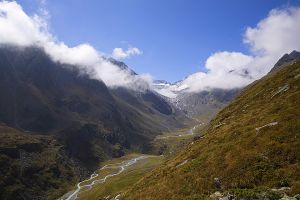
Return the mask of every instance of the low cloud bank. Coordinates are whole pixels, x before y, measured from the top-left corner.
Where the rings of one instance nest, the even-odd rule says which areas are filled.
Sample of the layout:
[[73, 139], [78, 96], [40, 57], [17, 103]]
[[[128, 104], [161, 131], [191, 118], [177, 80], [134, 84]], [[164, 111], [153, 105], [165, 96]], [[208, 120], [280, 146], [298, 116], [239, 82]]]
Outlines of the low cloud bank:
[[248, 55], [238, 52], [230, 52], [226, 51], [213, 53], [206, 61], [205, 66], [208, 72], [198, 72], [189, 76], [179, 84], [175, 85], [170, 85], [169, 87], [158, 90], [159, 93], [171, 97], [175, 97], [178, 91], [195, 92], [212, 88], [230, 89], [245, 86], [267, 74], [279, 58], [286, 53], [290, 53], [291, 51], [300, 49], [300, 7], [290, 7], [283, 9], [275, 9], [271, 10], [266, 18], [261, 20], [255, 27], [248, 27], [245, 32], [243, 38], [244, 44], [248, 46], [250, 54]]
[[[59, 41], [48, 31], [48, 27], [46, 19], [38, 15], [30, 16], [26, 14], [18, 3], [14, 1], [0, 1], [0, 44], [9, 44], [23, 47], [28, 46], [37, 46], [45, 50], [45, 51], [54, 61], [66, 64], [76, 65], [83, 73], [87, 73], [91, 78], [104, 81], [107, 86], [112, 87], [120, 87], [118, 86], [127, 87], [133, 89], [146, 89], [152, 81], [151, 75], [132, 75], [130, 71], [125, 69], [121, 69], [107, 60], [94, 48], [89, 44], [85, 43], [74, 47], [70, 47]], [[141, 54], [140, 50], [136, 48], [130, 48], [124, 53], [126, 54], [124, 58], [134, 55]]]
[[[180, 91], [195, 92], [212, 88], [230, 89], [245, 86], [255, 80], [260, 78], [270, 71], [273, 65], [283, 54], [300, 49], [300, 7], [287, 7], [289, 8], [271, 10], [266, 18], [259, 21], [255, 27], [248, 27], [243, 36], [243, 43], [248, 46], [250, 54], [249, 55], [239, 52], [230, 52], [226, 51], [213, 53], [206, 61], [205, 66], [208, 72], [198, 72], [191, 75], [178, 84], [158, 88], [152, 87], [161, 94], [174, 98]], [[133, 89], [145, 89], [151, 87], [152, 83], [152, 79], [150, 75], [132, 75], [131, 71], [122, 69], [105, 59], [98, 51], [89, 44], [85, 43], [74, 47], [70, 47], [60, 41], [48, 31], [47, 18], [48, 13], [43, 10], [42, 14], [30, 16], [25, 13], [20, 5], [14, 1], [0, 1], [0, 44], [10, 44], [20, 46], [37, 46], [43, 48], [48, 55], [55, 61], [60, 63], [76, 65], [83, 73], [87, 73], [91, 78], [104, 81], [107, 86], [112, 87], [127, 87]], [[123, 59], [143, 53], [136, 47], [130, 47], [126, 50], [119, 48], [115, 48], [112, 53], [112, 57], [119, 59]]]

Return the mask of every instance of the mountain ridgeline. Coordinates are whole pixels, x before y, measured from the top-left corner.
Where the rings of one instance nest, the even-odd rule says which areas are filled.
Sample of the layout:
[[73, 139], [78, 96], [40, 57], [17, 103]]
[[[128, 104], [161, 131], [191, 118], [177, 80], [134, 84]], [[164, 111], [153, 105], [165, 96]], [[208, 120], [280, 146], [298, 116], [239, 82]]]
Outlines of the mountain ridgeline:
[[300, 52], [299, 52], [295, 50], [293, 51], [292, 52], [288, 54], [284, 54], [277, 62], [271, 70], [270, 73], [272, 73], [278, 70], [279, 70], [292, 62], [294, 62], [298, 59], [300, 58]]
[[167, 199], [266, 199], [299, 199], [299, 195], [291, 198], [282, 198], [285, 194], [292, 196], [300, 194], [300, 111], [300, 63], [299, 56], [293, 59], [286, 59], [289, 55], [280, 60], [281, 65], [276, 65], [271, 73], [246, 87], [235, 100], [216, 115], [205, 132], [193, 142], [175, 156], [166, 161], [162, 166], [147, 175], [130, 189], [122, 195], [123, 199], [137, 200], [142, 199], [146, 200]]
[[[147, 152], [150, 148], [150, 142], [157, 135], [164, 131], [182, 127], [187, 118], [155, 92], [148, 90], [141, 92], [123, 88], [108, 88], [102, 81], [90, 79], [87, 75], [80, 73], [77, 67], [53, 62], [43, 50], [36, 47], [26, 47], [22, 48], [3, 45], [0, 49], [0, 166], [0, 199], [55, 199], [65, 192], [74, 184], [99, 167], [99, 163], [112, 157], [119, 157], [128, 151]], [[120, 68], [125, 66], [121, 62], [113, 61], [116, 65], [121, 64]]]

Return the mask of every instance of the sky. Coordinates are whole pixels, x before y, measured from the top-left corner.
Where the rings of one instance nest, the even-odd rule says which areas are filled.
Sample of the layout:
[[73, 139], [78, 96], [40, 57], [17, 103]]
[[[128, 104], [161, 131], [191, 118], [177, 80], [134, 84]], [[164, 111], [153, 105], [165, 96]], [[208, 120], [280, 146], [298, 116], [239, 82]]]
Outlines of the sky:
[[[116, 1], [85, 1], [31, 0], [9, 1], [0, 1], [0, 45], [12, 45], [22, 48], [30, 46], [40, 47], [55, 62], [69, 65], [60, 65], [64, 67], [78, 68], [79, 73], [87, 75], [92, 79], [102, 81], [109, 87], [124, 87], [138, 91], [153, 90], [167, 97], [174, 98], [183, 92], [195, 92], [214, 89], [228, 89], [241, 88], [262, 77], [268, 73], [281, 56], [294, 50], [300, 51], [300, 0], [290, 1], [225, 1], [185, 1], [181, 0], [163, 1], [124, 0]], [[110, 57], [123, 61], [139, 75], [134, 74], [129, 70], [125, 70], [107, 59]], [[179, 80], [183, 80], [173, 84], [158, 85], [154, 80], [158, 79], [173, 82]]]
[[155, 79], [160, 79], [174, 82], [196, 72], [209, 70], [205, 66], [207, 59], [216, 52], [228, 51], [239, 52], [246, 54], [253, 54], [247, 44], [242, 41], [247, 27], [255, 27], [259, 21], [267, 17], [272, 8], [282, 9], [293, 6], [300, 6], [300, 0], [247, 0], [243, 1], [237, 0], [220, 1], [212, 0], [150, 0], [63, 0], [19, 0], [18, 2], [29, 16], [38, 13], [47, 15], [48, 29], [54, 36], [67, 45], [74, 46], [84, 43], [90, 44], [101, 53], [108, 56], [112, 56], [123, 61], [139, 74], [149, 73]]

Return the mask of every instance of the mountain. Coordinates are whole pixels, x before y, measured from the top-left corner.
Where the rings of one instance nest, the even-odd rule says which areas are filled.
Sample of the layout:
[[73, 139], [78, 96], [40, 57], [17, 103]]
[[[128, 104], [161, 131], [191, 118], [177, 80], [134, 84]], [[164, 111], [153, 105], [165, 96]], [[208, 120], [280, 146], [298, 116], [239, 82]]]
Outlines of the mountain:
[[171, 83], [167, 81], [163, 80], [155, 80], [152, 84], [152, 88], [158, 93], [168, 98], [172, 98], [170, 99], [176, 98], [177, 95], [182, 92], [185, 88], [183, 88], [181, 87], [182, 83], [182, 81], [178, 81], [174, 83]]
[[164, 80], [154, 80], [153, 83], [152, 82], [154, 88], [157, 89], [162, 89], [167, 87], [171, 85], [173, 85], [169, 82]]
[[175, 156], [166, 161], [162, 166], [147, 175], [130, 189], [122, 195], [123, 199], [143, 199], [147, 200], [156, 199], [255, 199], [281, 199], [285, 194], [292, 196], [300, 193], [300, 137], [299, 133], [300, 125], [299, 101], [300, 97], [300, 61], [298, 60], [283, 67], [246, 87], [234, 101], [216, 115], [205, 132], [193, 142]]
[[154, 82], [152, 86], [154, 90], [160, 94], [175, 107], [183, 112], [190, 118], [197, 118], [205, 121], [209, 121], [214, 114], [227, 105], [241, 91], [241, 88], [230, 89], [226, 89], [212, 88], [204, 90], [191, 92], [187, 90], [188, 88], [184, 85], [184, 81], [178, 81], [172, 84], [166, 81], [159, 80]]
[[127, 66], [124, 62], [116, 60], [117, 59], [111, 58], [103, 58], [105, 59], [112, 63], [113, 64], [117, 66], [122, 70], [129, 71], [130, 74], [133, 75], [137, 75], [137, 73], [135, 72]]
[[159, 84], [166, 85], [170, 85], [171, 83], [167, 81], [163, 80], [156, 80], [155, 79], [154, 84], [158, 84], [159, 86]]
[[178, 109], [182, 111], [191, 118], [198, 118], [205, 121], [209, 121], [216, 113], [223, 108], [234, 99], [234, 98], [242, 89], [227, 89], [229, 90], [221, 89], [213, 89], [209, 90], [196, 92], [185, 92], [178, 94], [176, 98], [170, 100]]
[[300, 52], [299, 52], [295, 50], [290, 53], [291, 54], [286, 54], [281, 57], [271, 70], [270, 73], [271, 73], [280, 69], [294, 61], [300, 58]]
[[[26, 47], [0, 46], [0, 53], [0, 174], [0, 199], [32, 199], [36, 198], [47, 199], [52, 199], [67, 191], [72, 184], [85, 177], [98, 167], [101, 162], [112, 157], [118, 157], [129, 151], [147, 152], [150, 148], [150, 141], [163, 131], [170, 130], [184, 126], [187, 118], [158, 94], [150, 90], [136, 91], [125, 88], [109, 88], [101, 81], [91, 79], [86, 75], [78, 71], [76, 66], [62, 64], [52, 61], [48, 55], [41, 49], [36, 47]], [[130, 70], [123, 62], [111, 61], [126, 70]]]

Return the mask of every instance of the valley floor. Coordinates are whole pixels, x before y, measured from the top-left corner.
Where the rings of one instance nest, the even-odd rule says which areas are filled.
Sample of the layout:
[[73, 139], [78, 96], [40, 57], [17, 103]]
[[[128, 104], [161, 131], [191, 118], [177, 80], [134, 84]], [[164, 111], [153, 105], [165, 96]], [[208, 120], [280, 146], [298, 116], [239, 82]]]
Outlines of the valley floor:
[[102, 168], [93, 173], [89, 178], [77, 184], [75, 190], [69, 192], [59, 199], [61, 200], [88, 199], [118, 199], [118, 195], [125, 190], [130, 186], [135, 183], [145, 174], [161, 164], [165, 158], [163, 156], [159, 156], [139, 154], [130, 154], [123, 157], [110, 160], [104, 163]]
[[[78, 183], [74, 188], [74, 190], [70, 191], [60, 198], [60, 200], [89, 199], [91, 200], [98, 199], [119, 199], [121, 194], [134, 184], [138, 184], [138, 181], [145, 175], [162, 164], [166, 160], [168, 159], [168, 155], [173, 153], [182, 146], [192, 142], [194, 137], [196, 136], [199, 128], [203, 127], [204, 123], [200, 123], [189, 129], [183, 129], [170, 133], [165, 133], [157, 137], [153, 142], [154, 151], [155, 155], [135, 154], [129, 154], [120, 158], [116, 158], [103, 163], [102, 167], [91, 175], [89, 178]], [[156, 154], [161, 153], [160, 157]]]

